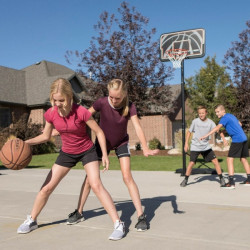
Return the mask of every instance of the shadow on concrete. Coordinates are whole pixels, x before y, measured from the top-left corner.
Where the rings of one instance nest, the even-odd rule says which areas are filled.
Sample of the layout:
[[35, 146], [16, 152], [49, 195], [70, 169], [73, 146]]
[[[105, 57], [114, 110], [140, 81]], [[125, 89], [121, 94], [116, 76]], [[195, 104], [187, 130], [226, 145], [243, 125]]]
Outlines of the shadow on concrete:
[[[171, 203], [173, 209], [173, 213], [177, 214], [181, 214], [186, 212], [178, 210], [177, 200], [175, 195], [171, 195], [173, 196], [162, 196], [150, 198], [141, 199], [142, 205], [144, 208], [144, 212], [146, 215], [149, 226], [150, 228], [150, 221], [154, 218], [156, 210], [162, 205], [162, 203], [168, 202], [172, 202]], [[127, 200], [123, 201], [114, 201], [115, 205], [118, 212], [121, 212], [121, 220], [125, 222], [126, 227], [129, 228], [132, 222], [131, 218], [136, 211], [134, 206], [132, 200]], [[92, 210], [88, 210], [83, 212], [85, 219], [89, 219], [89, 218], [106, 214], [106, 211], [101, 207], [96, 209]]]
[[[219, 178], [215, 175], [212, 174], [212, 175], [199, 176], [199, 177], [194, 178], [194, 181], [190, 182], [189, 181], [187, 185], [190, 185], [198, 183], [204, 181], [209, 181], [218, 182], [216, 183], [220, 184], [219, 182]], [[246, 180], [246, 177], [245, 177], [241, 175], [235, 174], [234, 177], [235, 182], [242, 182]], [[228, 179], [228, 174], [224, 174], [225, 179]], [[228, 180], [225, 181], [228, 182]]]

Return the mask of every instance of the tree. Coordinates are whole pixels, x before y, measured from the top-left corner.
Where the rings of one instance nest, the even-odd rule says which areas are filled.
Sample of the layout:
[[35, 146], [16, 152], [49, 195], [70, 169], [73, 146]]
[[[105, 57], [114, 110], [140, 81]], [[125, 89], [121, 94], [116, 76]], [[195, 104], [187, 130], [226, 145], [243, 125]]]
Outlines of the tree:
[[231, 112], [235, 110], [235, 105], [237, 101], [235, 97], [235, 89], [232, 85], [229, 74], [226, 72], [226, 68], [217, 64], [215, 56], [211, 58], [208, 56], [204, 61], [206, 66], [201, 68], [200, 70], [196, 75], [186, 79], [186, 89], [190, 102], [190, 104], [193, 110], [197, 110], [198, 105], [204, 105], [207, 109], [209, 117], [216, 122], [218, 121], [214, 111], [214, 107], [218, 104], [222, 104]]
[[[72, 63], [76, 59], [78, 67], [77, 71], [86, 77], [91, 73], [93, 81], [100, 83], [95, 85], [91, 92], [94, 100], [100, 96], [107, 95], [106, 85], [108, 81], [114, 78], [119, 78], [123, 80], [128, 84], [129, 90], [129, 99], [134, 102], [137, 108], [139, 114], [146, 113], [152, 104], [159, 106], [163, 104], [167, 106], [171, 99], [171, 92], [169, 87], [165, 81], [172, 76], [172, 69], [164, 65], [159, 59], [159, 42], [152, 39], [157, 29], [147, 30], [149, 19], [141, 15], [134, 7], [130, 8], [128, 3], [122, 1], [120, 9], [118, 7], [119, 18], [105, 11], [100, 15], [100, 19], [94, 27], [97, 32], [99, 32], [97, 37], [92, 37], [90, 47], [82, 52], [76, 51], [66, 51], [66, 59], [68, 63]], [[149, 96], [151, 101], [149, 103]]]
[[250, 36], [250, 20], [246, 22], [247, 29], [242, 31], [239, 35], [239, 41], [232, 42], [232, 47], [226, 53], [224, 62], [227, 66], [228, 69], [233, 71], [233, 82], [236, 87], [236, 94], [237, 100], [235, 114], [242, 124], [244, 130], [250, 132], [250, 44], [249, 40]]

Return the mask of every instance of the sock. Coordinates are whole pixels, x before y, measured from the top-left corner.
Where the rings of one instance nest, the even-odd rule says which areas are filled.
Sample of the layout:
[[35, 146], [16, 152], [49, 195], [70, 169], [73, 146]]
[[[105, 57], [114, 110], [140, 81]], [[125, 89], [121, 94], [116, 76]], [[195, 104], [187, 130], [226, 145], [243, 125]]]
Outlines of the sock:
[[229, 176], [229, 183], [234, 185], [234, 176]]
[[249, 181], [250, 183], [250, 174], [247, 174], [247, 181]]
[[222, 174], [218, 174], [219, 178], [222, 179], [223, 178]]
[[185, 180], [189, 181], [188, 180], [189, 176], [185, 175]]

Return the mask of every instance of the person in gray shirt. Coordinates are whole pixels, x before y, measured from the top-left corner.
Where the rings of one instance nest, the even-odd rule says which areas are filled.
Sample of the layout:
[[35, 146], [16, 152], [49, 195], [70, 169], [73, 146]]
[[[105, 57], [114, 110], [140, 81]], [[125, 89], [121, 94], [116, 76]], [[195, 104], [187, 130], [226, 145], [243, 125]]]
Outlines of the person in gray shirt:
[[[187, 133], [184, 149], [185, 152], [187, 152], [189, 148], [189, 140], [193, 132], [190, 150], [190, 161], [187, 167], [184, 179], [179, 186], [184, 187], [187, 185], [189, 176], [191, 175], [192, 169], [196, 162], [199, 155], [201, 154], [206, 162], [212, 161], [214, 165], [218, 175], [220, 179], [220, 184], [221, 186], [225, 185], [225, 181], [222, 175], [222, 171], [219, 163], [209, 143], [210, 137], [206, 137], [204, 140], [200, 140], [200, 137], [209, 132], [216, 126], [214, 122], [211, 119], [207, 118], [207, 109], [203, 106], [199, 106], [197, 109], [199, 117], [193, 120], [191, 125]], [[223, 133], [219, 134], [224, 137]]]

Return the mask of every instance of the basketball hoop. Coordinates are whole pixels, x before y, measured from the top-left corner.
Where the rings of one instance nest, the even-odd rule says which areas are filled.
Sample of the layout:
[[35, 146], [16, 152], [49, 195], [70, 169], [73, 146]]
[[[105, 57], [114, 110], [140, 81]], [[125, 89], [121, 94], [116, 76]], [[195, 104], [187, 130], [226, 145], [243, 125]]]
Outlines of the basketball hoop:
[[183, 59], [187, 56], [188, 51], [183, 49], [171, 49], [173, 50], [168, 50], [165, 52], [165, 56], [173, 63], [173, 67], [175, 68], [179, 68], [181, 67], [181, 63]]

